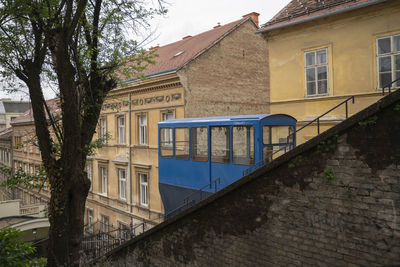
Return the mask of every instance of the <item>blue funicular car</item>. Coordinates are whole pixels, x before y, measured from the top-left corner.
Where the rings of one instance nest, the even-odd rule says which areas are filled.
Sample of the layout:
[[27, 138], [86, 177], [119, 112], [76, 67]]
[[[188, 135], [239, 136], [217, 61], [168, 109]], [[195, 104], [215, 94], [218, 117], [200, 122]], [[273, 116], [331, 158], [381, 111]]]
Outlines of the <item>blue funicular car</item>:
[[165, 211], [166, 218], [176, 214], [196, 202], [242, 178], [248, 170], [262, 165], [296, 146], [296, 119], [291, 116], [282, 114], [262, 114], [258, 115], [228, 116], [220, 117], [176, 119], [163, 121], [158, 124], [159, 148], [159, 188]]

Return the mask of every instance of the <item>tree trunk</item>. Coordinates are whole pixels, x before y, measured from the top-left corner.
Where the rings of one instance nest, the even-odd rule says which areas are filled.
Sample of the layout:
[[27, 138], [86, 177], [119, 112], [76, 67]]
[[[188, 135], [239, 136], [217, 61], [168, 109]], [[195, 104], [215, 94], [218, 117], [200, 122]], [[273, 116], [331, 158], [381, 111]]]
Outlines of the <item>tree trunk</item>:
[[49, 234], [48, 266], [57, 266], [61, 265], [72, 266], [79, 266], [79, 261], [80, 257], [79, 253], [83, 230], [84, 222], [85, 201], [90, 187], [90, 182], [87, 178], [80, 165], [81, 165], [80, 159], [76, 158], [62, 158], [56, 163], [60, 166], [54, 166], [55, 175], [59, 174], [59, 177], [50, 177], [53, 181], [51, 189], [51, 196], [49, 210], [50, 227]]

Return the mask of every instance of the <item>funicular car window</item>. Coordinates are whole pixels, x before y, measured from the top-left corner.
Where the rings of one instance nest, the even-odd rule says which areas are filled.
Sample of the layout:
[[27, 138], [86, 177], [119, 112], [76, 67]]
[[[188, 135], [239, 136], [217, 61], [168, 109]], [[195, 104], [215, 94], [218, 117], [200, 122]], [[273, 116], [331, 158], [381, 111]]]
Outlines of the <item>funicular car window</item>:
[[189, 159], [189, 128], [175, 128], [175, 157], [178, 159]]
[[250, 165], [254, 164], [254, 126], [249, 126], [243, 125], [245, 126], [232, 126], [232, 141], [233, 157], [232, 159], [233, 163], [238, 164]]
[[287, 125], [280, 126], [263, 126], [263, 141], [264, 145], [263, 150], [263, 159], [269, 161], [285, 153], [293, 147], [293, 139], [294, 127]]
[[172, 157], [173, 155], [173, 145], [172, 132], [172, 128], [168, 127], [162, 127], [164, 128], [160, 128], [160, 156], [163, 157]]
[[230, 148], [230, 138], [229, 127], [227, 126], [215, 126], [211, 127], [211, 162], [227, 163], [229, 162]]
[[192, 159], [196, 161], [208, 161], [208, 131], [207, 127], [192, 127], [191, 130], [191, 143]]

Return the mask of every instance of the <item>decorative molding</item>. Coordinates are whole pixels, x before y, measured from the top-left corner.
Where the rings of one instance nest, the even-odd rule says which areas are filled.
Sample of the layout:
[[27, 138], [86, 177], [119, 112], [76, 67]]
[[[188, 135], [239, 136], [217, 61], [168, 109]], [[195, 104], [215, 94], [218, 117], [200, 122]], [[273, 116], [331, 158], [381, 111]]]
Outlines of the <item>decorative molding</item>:
[[[163, 103], [167, 103], [180, 100], [182, 97], [182, 93], [172, 93], [172, 94], [153, 96], [155, 97], [148, 97], [132, 99], [131, 103], [133, 107], [147, 105], [145, 104]], [[109, 109], [113, 110], [116, 109], [116, 110], [120, 109], [129, 105], [129, 101], [119, 101], [121, 102], [111, 103], [106, 103], [102, 106], [102, 110], [104, 111]]]
[[111, 92], [110, 96], [119, 95], [130, 93], [134, 95], [135, 94], [147, 93], [147, 92], [164, 90], [169, 89], [180, 87], [182, 87], [182, 85], [179, 81], [177, 82], [165, 83], [165, 81], [162, 81], [152, 85], [150, 84], [144, 88], [142, 84], [141, 84], [134, 86], [127, 87], [123, 88], [119, 88], [114, 91]]

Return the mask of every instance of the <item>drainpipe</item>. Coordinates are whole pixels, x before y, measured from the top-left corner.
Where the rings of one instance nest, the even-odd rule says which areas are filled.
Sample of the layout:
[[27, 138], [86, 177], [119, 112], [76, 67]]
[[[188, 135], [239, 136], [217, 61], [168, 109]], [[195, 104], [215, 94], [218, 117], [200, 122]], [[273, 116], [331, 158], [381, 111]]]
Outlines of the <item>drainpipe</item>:
[[[133, 210], [132, 191], [132, 149], [131, 144], [132, 146], [131, 124], [131, 93], [129, 93], [129, 98], [128, 96], [129, 104], [128, 108], [129, 128], [129, 163], [128, 167], [129, 177], [129, 193], [130, 211], [132, 214]], [[132, 222], [132, 216], [131, 218], [131, 224]]]

